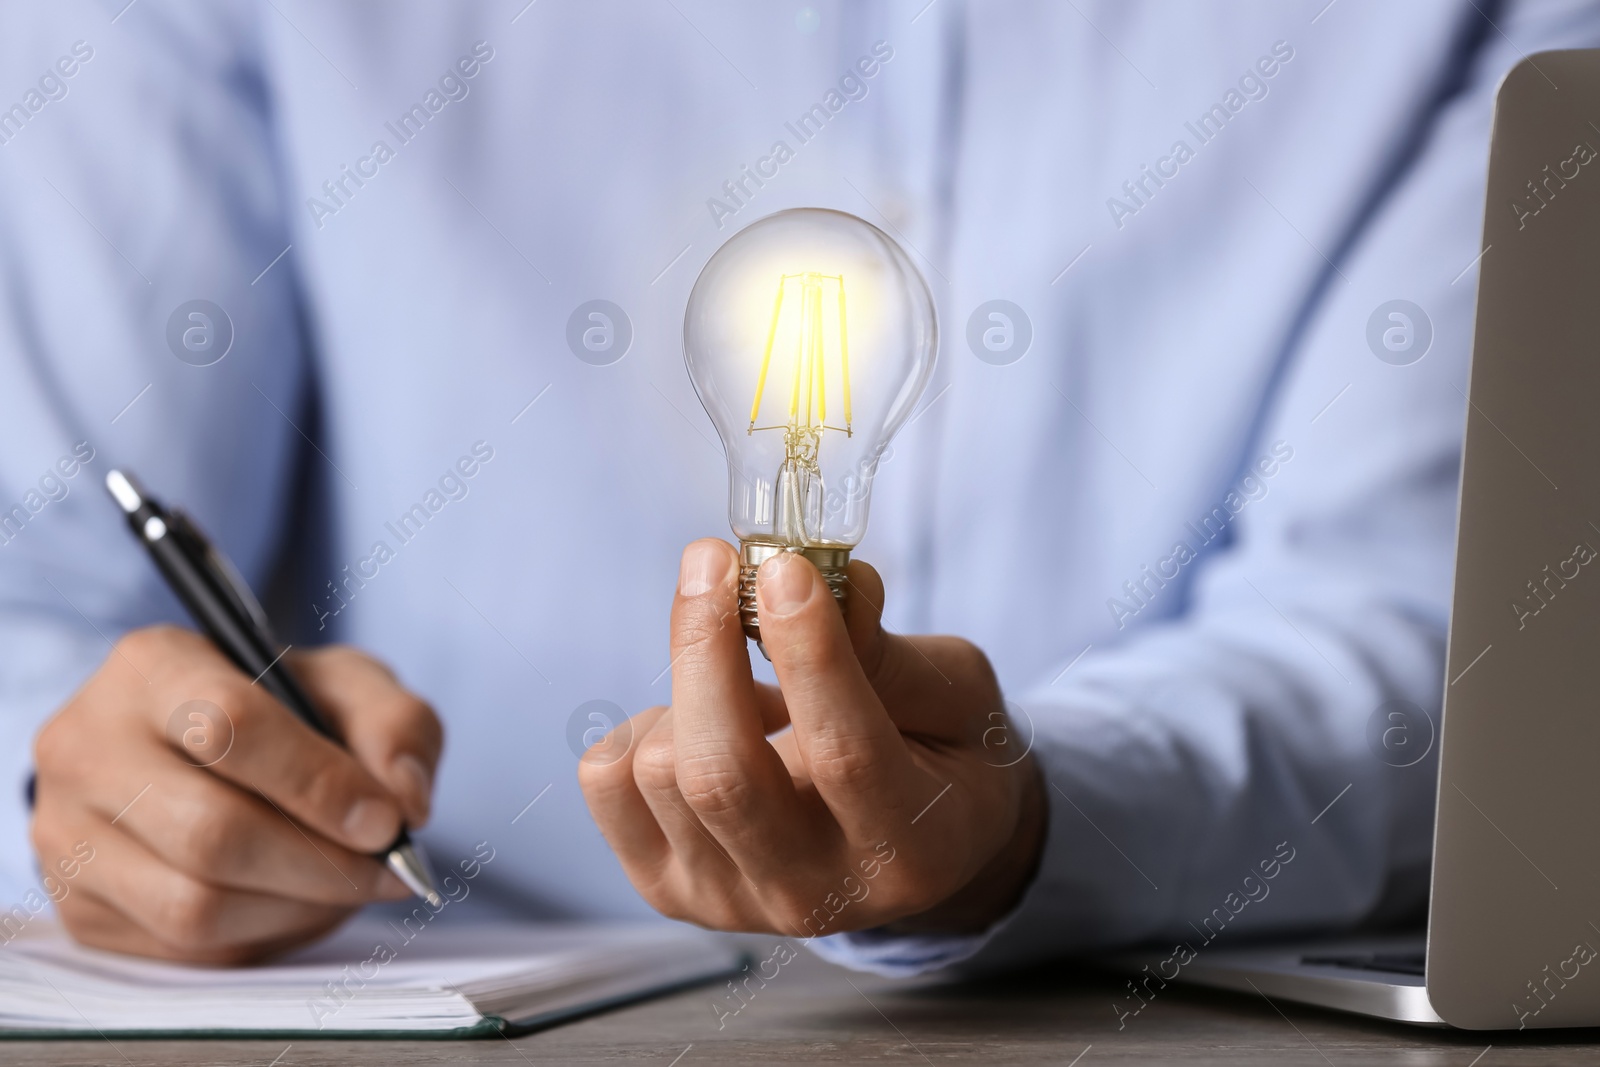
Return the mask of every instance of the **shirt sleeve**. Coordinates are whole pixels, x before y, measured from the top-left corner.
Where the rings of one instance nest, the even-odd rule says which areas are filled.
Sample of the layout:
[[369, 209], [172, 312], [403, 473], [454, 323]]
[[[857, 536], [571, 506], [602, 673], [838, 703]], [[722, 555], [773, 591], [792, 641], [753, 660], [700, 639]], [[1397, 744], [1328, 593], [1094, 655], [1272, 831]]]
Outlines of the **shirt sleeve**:
[[106, 470], [123, 465], [188, 510], [252, 579], [269, 565], [278, 532], [266, 519], [279, 511], [298, 444], [306, 366], [292, 252], [275, 261], [289, 244], [273, 147], [271, 105], [253, 51], [255, 8], [236, 2], [196, 5], [149, 0], [124, 8], [66, 0], [48, 5], [9, 5], [0, 11], [0, 63], [26, 87], [0, 109], [0, 906], [21, 900], [35, 882], [25, 792], [34, 733], [130, 628], [182, 617], [102, 489]]
[[[1309, 306], [1278, 382], [1265, 399], [1252, 461], [1270, 464], [1270, 479], [1247, 467], [1226, 499], [1232, 541], [1191, 531], [1194, 563], [1175, 550], [1172, 566], [1199, 568], [1186, 611], [1161, 623], [1128, 626], [1113, 644], [1099, 643], [1055, 680], [1011, 696], [1047, 783], [1049, 835], [1038, 875], [1012, 913], [980, 935], [906, 938], [879, 929], [820, 939], [811, 947], [834, 962], [898, 976], [955, 964], [977, 969], [1142, 942], [1185, 943], [1193, 951], [1263, 933], [1349, 926], [1422, 911], [1426, 903], [1460, 452], [1493, 95], [1506, 70], [1530, 52], [1597, 44], [1600, 20], [1593, 6], [1548, 2], [1496, 9], [1403, 159]], [[1380, 310], [1402, 298], [1422, 313], [1392, 320]]]

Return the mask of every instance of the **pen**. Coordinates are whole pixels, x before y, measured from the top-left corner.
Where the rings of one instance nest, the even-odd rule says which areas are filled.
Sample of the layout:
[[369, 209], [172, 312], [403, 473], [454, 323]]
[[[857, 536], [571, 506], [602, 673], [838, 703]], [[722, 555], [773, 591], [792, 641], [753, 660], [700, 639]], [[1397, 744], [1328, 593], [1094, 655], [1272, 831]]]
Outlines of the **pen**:
[[[131, 530], [140, 541], [175, 594], [214, 643], [243, 672], [254, 679], [302, 721], [337, 744], [339, 739], [294, 677], [281, 662], [284, 651], [271, 631], [263, 609], [230, 561], [216, 550], [182, 511], [165, 508], [149, 496], [128, 473], [113, 469], [106, 474], [106, 487], [125, 514]], [[443, 902], [426, 863], [403, 828], [384, 854], [387, 867], [413, 892], [438, 908]]]

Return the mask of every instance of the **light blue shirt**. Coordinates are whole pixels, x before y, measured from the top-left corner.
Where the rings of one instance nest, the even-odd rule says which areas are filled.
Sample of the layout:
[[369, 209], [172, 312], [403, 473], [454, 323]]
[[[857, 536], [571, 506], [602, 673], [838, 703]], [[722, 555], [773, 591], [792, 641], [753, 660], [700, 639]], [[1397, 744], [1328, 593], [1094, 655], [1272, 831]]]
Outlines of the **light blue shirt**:
[[[825, 950], [862, 965], [915, 970], [971, 953], [995, 962], [1142, 940], [1341, 925], [1421, 899], [1431, 845], [1432, 758], [1403, 767], [1372, 726], [1387, 701], [1411, 701], [1436, 723], [1487, 137], [1496, 82], [1524, 53], [1600, 41], [1593, 3], [1444, 0], [1195, 4], [926, 0], [777, 6], [725, 2], [337, 4], [60, 1], [0, 13], [0, 298], [0, 845], [5, 902], [36, 884], [22, 796], [32, 735], [130, 627], [183, 618], [98, 484], [114, 463], [189, 510], [259, 588], [285, 550], [299, 562], [279, 600], [298, 642], [347, 640], [384, 659], [440, 712], [449, 736], [425, 843], [447, 862], [491, 842], [486, 898], [526, 915], [646, 914], [589, 815], [576, 784], [574, 743], [609, 703], [629, 713], [670, 700], [666, 619], [682, 545], [728, 531], [722, 451], [686, 377], [679, 342], [685, 299], [701, 265], [740, 226], [787, 206], [835, 206], [881, 225], [909, 250], [933, 289], [943, 326], [938, 368], [920, 408], [880, 468], [863, 557], [885, 573], [892, 629], [962, 634], [989, 652], [1020, 725], [1005, 758], [1030, 745], [1048, 780], [1049, 846], [1025, 900], [993, 936], [925, 941], [862, 934]], [[595, 299], [621, 307], [630, 340], [598, 355], [567, 339]]]

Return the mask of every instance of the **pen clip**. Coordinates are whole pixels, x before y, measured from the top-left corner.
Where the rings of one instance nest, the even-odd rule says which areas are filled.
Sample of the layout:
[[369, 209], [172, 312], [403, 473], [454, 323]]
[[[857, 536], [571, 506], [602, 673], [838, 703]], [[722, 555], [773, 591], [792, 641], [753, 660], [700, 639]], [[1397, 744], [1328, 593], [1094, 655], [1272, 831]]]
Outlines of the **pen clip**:
[[216, 550], [186, 513], [174, 509], [168, 512], [169, 526], [176, 526], [184, 537], [196, 551], [204, 565], [208, 567], [237, 610], [272, 644], [274, 653], [280, 650], [264, 609], [248, 585], [228, 558]]
[[238, 605], [263, 634], [271, 634], [272, 630], [264, 609], [229, 559], [208, 546], [207, 561], [216, 570]]

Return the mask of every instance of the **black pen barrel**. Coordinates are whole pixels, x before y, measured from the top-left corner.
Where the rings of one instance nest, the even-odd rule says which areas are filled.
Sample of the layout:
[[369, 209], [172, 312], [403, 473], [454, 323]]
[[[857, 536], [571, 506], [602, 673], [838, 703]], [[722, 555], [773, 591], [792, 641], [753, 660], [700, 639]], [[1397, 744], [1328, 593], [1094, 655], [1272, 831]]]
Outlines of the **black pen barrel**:
[[180, 521], [168, 520], [165, 535], [144, 541], [152, 557], [184, 607], [230, 661], [309, 726], [331, 739], [338, 739], [293, 675], [279, 661], [281, 651], [271, 646], [195, 559], [199, 546], [183, 545]]

